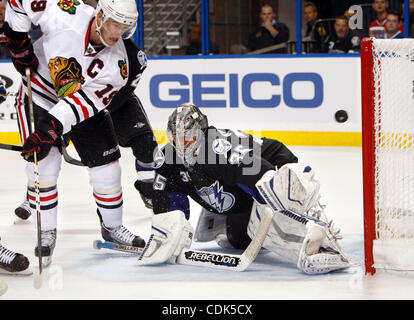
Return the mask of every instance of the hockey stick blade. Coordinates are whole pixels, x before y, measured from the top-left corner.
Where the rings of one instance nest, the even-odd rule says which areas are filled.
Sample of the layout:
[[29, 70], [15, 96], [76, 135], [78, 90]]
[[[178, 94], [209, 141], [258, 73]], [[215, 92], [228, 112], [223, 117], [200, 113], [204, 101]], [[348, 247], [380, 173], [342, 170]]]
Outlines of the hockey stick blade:
[[117, 251], [130, 253], [141, 254], [143, 250], [143, 248], [125, 245], [113, 243], [111, 242], [103, 242], [99, 240], [95, 240], [93, 243], [93, 247], [98, 250], [103, 248]]
[[262, 214], [260, 224], [256, 233], [256, 234], [247, 248], [241, 255], [235, 255], [195, 250], [183, 250], [177, 258], [176, 263], [186, 265], [210, 267], [211, 268], [238, 271], [243, 271], [247, 269], [256, 258], [263, 244], [273, 218], [273, 212], [270, 208], [266, 208]]
[[20, 153], [23, 149], [23, 147], [18, 145], [14, 145], [4, 144], [0, 143], [0, 149], [10, 150], [15, 151], [19, 151]]

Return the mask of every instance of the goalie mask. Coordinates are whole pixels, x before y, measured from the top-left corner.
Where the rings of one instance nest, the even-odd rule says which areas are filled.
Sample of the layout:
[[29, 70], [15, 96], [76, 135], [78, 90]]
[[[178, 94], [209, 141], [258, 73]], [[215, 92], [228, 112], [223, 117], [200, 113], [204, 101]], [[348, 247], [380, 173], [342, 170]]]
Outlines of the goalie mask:
[[[135, 0], [99, 0], [95, 12], [95, 17], [96, 31], [100, 39], [105, 46], [110, 46], [103, 38], [102, 33], [102, 29], [120, 30], [124, 31], [122, 37], [124, 39], [130, 38], [135, 32], [137, 25], [138, 13]], [[101, 11], [102, 13], [100, 24], [98, 26], [98, 15]]]
[[208, 126], [208, 121], [206, 116], [202, 114], [198, 107], [193, 104], [186, 103], [179, 106], [170, 116], [168, 120], [167, 133], [168, 138], [174, 146], [179, 157], [183, 159], [185, 164], [189, 165], [193, 165], [198, 150], [204, 137], [204, 132]]

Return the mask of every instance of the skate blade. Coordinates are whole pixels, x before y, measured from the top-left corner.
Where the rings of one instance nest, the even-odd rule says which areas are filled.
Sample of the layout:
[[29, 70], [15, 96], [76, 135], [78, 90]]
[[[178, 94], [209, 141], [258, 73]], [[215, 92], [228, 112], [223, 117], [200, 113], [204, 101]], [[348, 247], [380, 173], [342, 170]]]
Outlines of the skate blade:
[[23, 225], [32, 224], [30, 217], [29, 218], [25, 220], [20, 218], [21, 217], [15, 216], [15, 218], [13, 224], [16, 225]]
[[17, 272], [12, 272], [2, 269], [0, 269], [0, 273], [1, 275], [18, 276], [29, 276], [33, 274], [33, 272], [31, 268], [30, 267], [25, 270]]
[[46, 268], [50, 266], [52, 262], [52, 257], [50, 256], [46, 257], [42, 257], [42, 268]]

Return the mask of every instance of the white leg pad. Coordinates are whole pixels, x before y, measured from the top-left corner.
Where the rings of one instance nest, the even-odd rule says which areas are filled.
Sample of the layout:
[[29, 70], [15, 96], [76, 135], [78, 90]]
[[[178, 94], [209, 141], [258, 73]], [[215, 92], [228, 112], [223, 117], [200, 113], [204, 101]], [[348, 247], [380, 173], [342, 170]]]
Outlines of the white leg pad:
[[152, 231], [149, 239], [138, 261], [138, 265], [148, 265], [159, 264], [167, 262], [175, 263], [177, 257], [183, 249], [190, 248], [194, 231], [194, 230], [190, 224], [185, 218], [184, 212], [177, 210], [161, 214], [154, 215], [152, 221]]
[[[279, 211], [274, 213], [273, 219], [266, 236], [263, 247], [278, 255], [283, 261], [296, 264], [298, 259], [301, 247], [306, 234], [306, 228], [305, 224], [296, 221], [282, 214]], [[256, 209], [259, 213], [267, 207], [267, 206], [254, 203], [248, 227], [248, 235], [252, 238], [255, 234], [260, 222], [259, 218], [260, 214], [256, 214]]]
[[207, 210], [202, 208], [197, 224], [195, 231], [194, 238], [194, 242], [206, 242], [214, 240], [218, 237], [221, 238], [222, 235], [226, 235], [226, 216], [212, 213]]

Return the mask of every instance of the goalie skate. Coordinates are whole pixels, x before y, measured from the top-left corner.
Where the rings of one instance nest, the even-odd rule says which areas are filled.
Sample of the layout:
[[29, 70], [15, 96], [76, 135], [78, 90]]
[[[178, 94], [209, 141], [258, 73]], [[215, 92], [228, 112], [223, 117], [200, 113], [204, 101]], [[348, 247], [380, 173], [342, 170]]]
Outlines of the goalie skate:
[[0, 244], [0, 274], [15, 275], [30, 275], [33, 273], [29, 267], [29, 260], [23, 255], [12, 251], [6, 248]]

